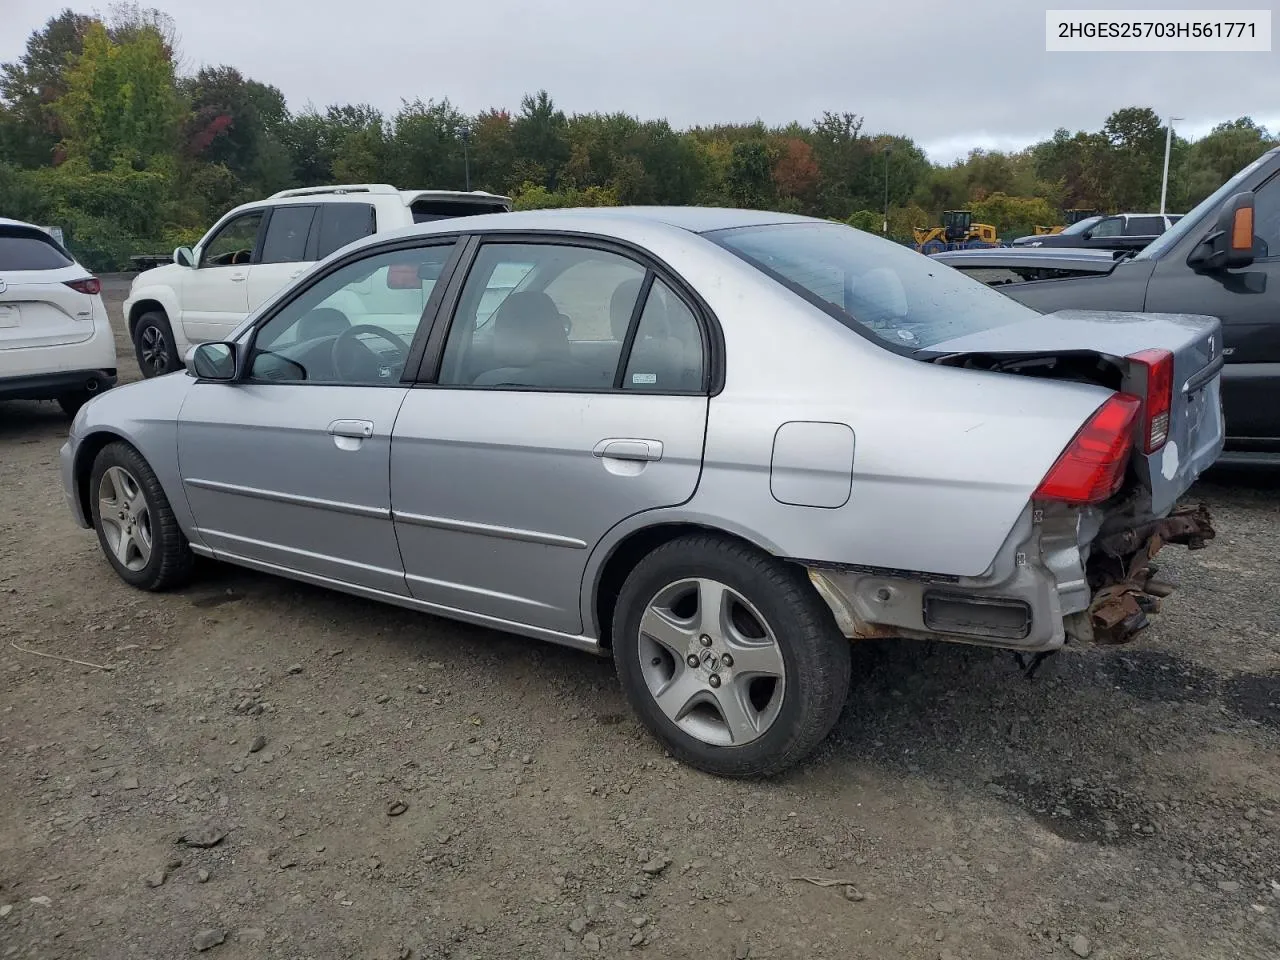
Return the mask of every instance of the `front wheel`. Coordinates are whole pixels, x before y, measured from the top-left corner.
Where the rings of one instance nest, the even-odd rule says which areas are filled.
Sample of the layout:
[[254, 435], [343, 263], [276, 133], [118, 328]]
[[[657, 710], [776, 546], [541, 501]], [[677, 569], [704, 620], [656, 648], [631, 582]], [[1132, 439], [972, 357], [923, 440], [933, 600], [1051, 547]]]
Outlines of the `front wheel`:
[[159, 591], [182, 585], [189, 579], [194, 563], [194, 556], [155, 473], [139, 452], [127, 443], [117, 441], [107, 445], [97, 455], [90, 474], [90, 497], [92, 518], [104, 555], [120, 577], [131, 585], [149, 591]]
[[151, 378], [181, 369], [182, 363], [178, 355], [170, 323], [162, 311], [149, 311], [140, 317], [135, 327], [133, 336], [136, 358], [143, 378]]
[[838, 718], [848, 692], [851, 664], [848, 640], [840, 635], [829, 611], [798, 569], [729, 538], [694, 534], [664, 544], [640, 562], [627, 579], [618, 600], [613, 627], [615, 666], [624, 691], [645, 726], [678, 758], [709, 773], [736, 778], [778, 773], [805, 758], [828, 734]]

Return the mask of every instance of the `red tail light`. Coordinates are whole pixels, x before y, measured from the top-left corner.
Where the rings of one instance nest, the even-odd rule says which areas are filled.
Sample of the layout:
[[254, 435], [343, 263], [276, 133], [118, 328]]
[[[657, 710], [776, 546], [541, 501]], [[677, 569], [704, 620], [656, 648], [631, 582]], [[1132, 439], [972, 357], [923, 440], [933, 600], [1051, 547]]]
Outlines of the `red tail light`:
[[1133, 424], [1142, 406], [1142, 399], [1128, 394], [1118, 393], [1111, 396], [1078, 432], [1047, 474], [1033, 495], [1033, 499], [1078, 504], [1100, 503], [1110, 497], [1121, 487], [1132, 443]]
[[1146, 386], [1142, 422], [1145, 453], [1150, 454], [1162, 448], [1168, 439], [1172, 403], [1173, 383], [1173, 356], [1169, 351], [1160, 349], [1148, 349], [1128, 356], [1130, 362], [1146, 368]]
[[95, 277], [89, 277], [83, 279], [63, 282], [68, 286], [80, 293], [90, 295], [98, 295], [101, 291], [101, 283], [99, 279]]

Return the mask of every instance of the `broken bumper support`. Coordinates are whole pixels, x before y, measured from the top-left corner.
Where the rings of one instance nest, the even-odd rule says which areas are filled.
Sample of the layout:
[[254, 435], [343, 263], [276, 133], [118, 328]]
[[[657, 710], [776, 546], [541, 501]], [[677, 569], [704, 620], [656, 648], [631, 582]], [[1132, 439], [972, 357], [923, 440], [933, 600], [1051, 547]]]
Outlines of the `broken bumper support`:
[[1165, 544], [1182, 544], [1193, 550], [1204, 548], [1215, 535], [1209, 511], [1203, 503], [1178, 507], [1167, 517], [1098, 538], [1089, 562], [1089, 582], [1094, 594], [1087, 613], [1093, 641], [1106, 644], [1127, 643], [1150, 624], [1146, 614], [1158, 612], [1161, 600], [1174, 591], [1171, 584], [1154, 579], [1158, 569], [1152, 560]]

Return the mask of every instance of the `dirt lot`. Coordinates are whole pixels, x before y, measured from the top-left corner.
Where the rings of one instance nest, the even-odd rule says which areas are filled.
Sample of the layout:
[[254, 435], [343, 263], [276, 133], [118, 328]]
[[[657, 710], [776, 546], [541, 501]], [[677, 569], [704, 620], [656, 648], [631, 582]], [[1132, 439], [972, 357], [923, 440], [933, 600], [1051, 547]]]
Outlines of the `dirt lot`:
[[[629, 716], [607, 661], [213, 565], [187, 591], [155, 597], [126, 588], [100, 557], [95, 538], [69, 522], [55, 467], [67, 424], [52, 404], [0, 404], [0, 796], [0, 957], [175, 958], [210, 944], [213, 958], [656, 956], [714, 958], [1273, 958], [1280, 954], [1280, 638], [1277, 483], [1269, 478], [1220, 476], [1197, 491], [1212, 506], [1220, 538], [1199, 554], [1170, 550], [1166, 567], [1183, 583], [1155, 627], [1130, 647], [1064, 652], [1028, 683], [1007, 654], [905, 643], [859, 645], [853, 695], [834, 739], [798, 772], [769, 784], [720, 782], [672, 763]], [[184, 831], [211, 826], [226, 837], [210, 848], [176, 844]], [[113, 668], [75, 666], [17, 650], [14, 645]], [[122, 338], [121, 368], [137, 374]]]

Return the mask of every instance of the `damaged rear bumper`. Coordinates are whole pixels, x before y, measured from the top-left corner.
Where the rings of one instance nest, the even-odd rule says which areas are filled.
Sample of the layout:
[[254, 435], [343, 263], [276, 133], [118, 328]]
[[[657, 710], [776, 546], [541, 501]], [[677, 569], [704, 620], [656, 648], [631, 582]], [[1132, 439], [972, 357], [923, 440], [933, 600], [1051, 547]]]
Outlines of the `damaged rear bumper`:
[[808, 577], [831, 610], [840, 631], [850, 639], [902, 638], [939, 640], [1004, 648], [1027, 653], [1058, 650], [1068, 640], [1122, 644], [1141, 631], [1173, 587], [1152, 578], [1157, 570], [1151, 560], [1165, 544], [1175, 543], [1198, 549], [1215, 536], [1208, 511], [1203, 505], [1178, 508], [1167, 517], [1109, 529], [1116, 521], [1093, 509], [1027, 507], [986, 574], [978, 577], [954, 577], [805, 561]]
[[1172, 585], [1155, 579], [1158, 569], [1152, 560], [1165, 544], [1181, 544], [1192, 550], [1204, 548], [1215, 535], [1210, 514], [1205, 504], [1180, 506], [1167, 517], [1101, 537], [1094, 543], [1088, 568], [1093, 595], [1086, 618], [1081, 621], [1079, 633], [1072, 634], [1075, 639], [1112, 644], [1127, 642], [1148, 625], [1148, 614], [1159, 612], [1161, 600], [1174, 591]]

